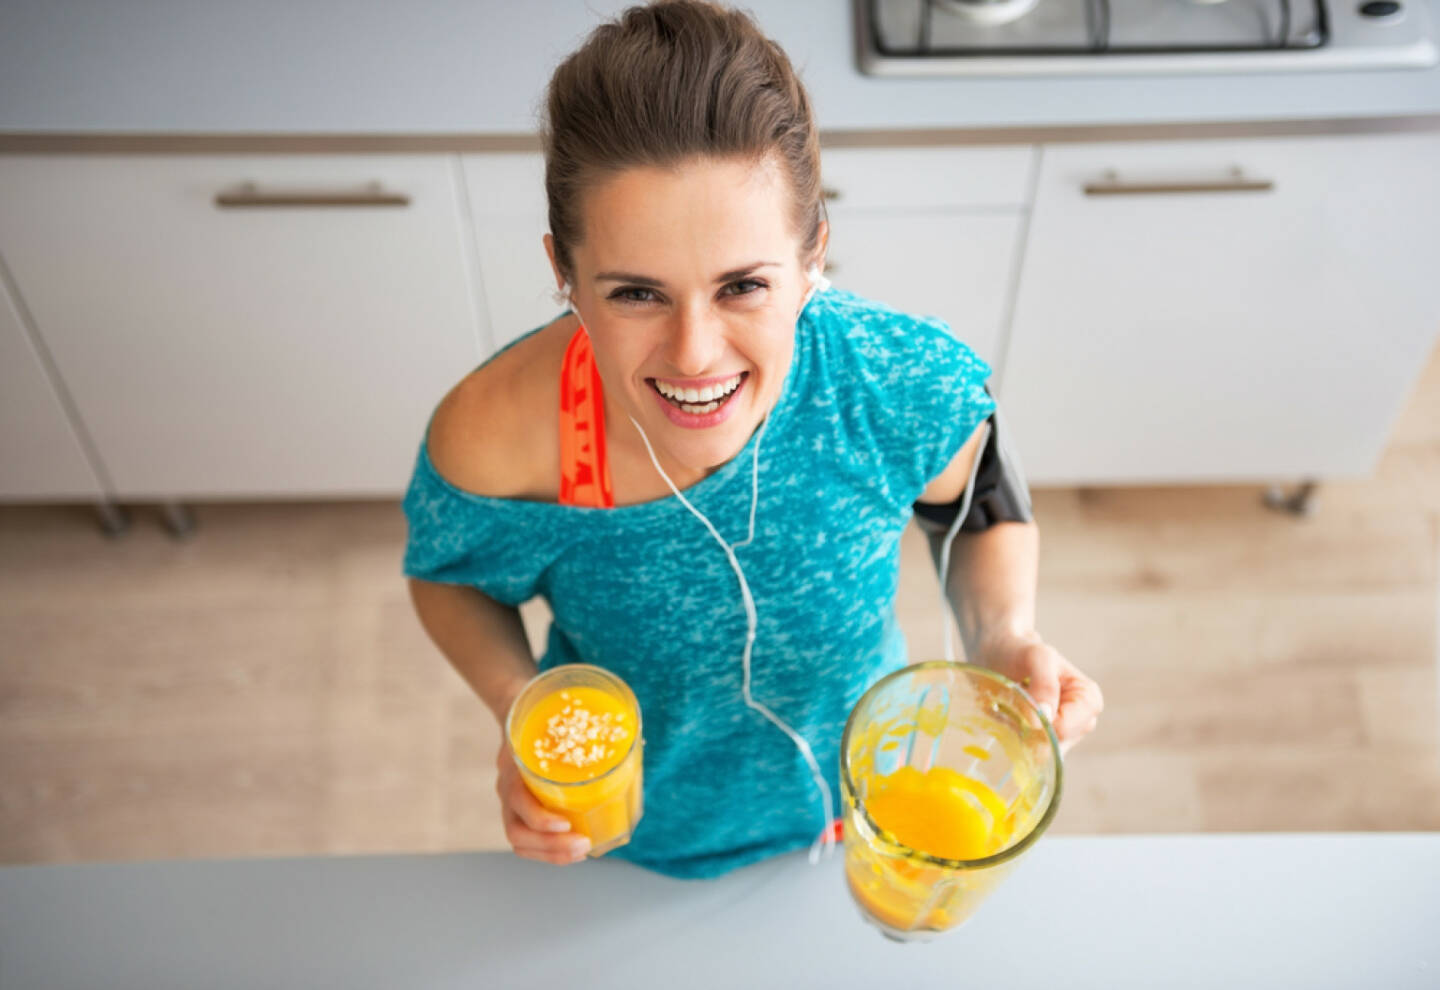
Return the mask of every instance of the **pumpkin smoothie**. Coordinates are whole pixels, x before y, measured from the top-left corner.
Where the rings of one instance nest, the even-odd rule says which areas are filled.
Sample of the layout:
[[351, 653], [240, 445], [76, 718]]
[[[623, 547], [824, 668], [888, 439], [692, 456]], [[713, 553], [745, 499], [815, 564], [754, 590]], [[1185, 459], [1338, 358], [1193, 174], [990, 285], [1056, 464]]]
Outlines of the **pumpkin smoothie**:
[[642, 739], [639, 707], [625, 682], [599, 668], [575, 664], [554, 668], [532, 680], [515, 703], [506, 723], [511, 745], [527, 786], [543, 806], [566, 817], [575, 832], [590, 838], [592, 858], [625, 844], [642, 814]]

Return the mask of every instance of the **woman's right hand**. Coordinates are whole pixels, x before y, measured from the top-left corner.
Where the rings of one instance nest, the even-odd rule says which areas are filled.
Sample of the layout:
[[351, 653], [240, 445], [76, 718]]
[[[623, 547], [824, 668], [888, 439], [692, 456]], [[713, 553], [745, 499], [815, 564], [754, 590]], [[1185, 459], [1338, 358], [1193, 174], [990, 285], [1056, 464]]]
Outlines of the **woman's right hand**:
[[505, 834], [515, 853], [523, 858], [559, 865], [566, 865], [583, 860], [591, 845], [587, 837], [572, 832], [570, 824], [564, 817], [543, 807], [526, 786], [515, 761], [509, 742], [501, 744], [497, 758], [497, 790], [500, 800]]

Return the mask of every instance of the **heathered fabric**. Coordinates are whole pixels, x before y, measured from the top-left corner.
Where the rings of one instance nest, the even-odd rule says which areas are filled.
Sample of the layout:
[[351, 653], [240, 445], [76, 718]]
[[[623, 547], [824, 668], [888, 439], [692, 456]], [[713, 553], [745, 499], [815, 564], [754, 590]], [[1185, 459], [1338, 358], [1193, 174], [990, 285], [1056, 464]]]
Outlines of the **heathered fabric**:
[[[742, 658], [746, 622], [738, 581], [722, 549], [676, 498], [606, 509], [482, 497], [456, 488], [437, 475], [423, 444], [404, 506], [410, 527], [403, 572], [419, 579], [470, 586], [510, 606], [541, 595], [555, 613], [540, 668], [582, 661], [610, 669], [629, 683], [640, 702], [643, 720], [645, 813], [629, 844], [610, 854], [677, 878], [712, 877], [769, 856], [809, 845], [826, 823], [817, 787], [795, 745], [742, 699]], [[757, 605], [758, 629], [752, 656], [752, 694], [808, 740], [838, 802], [838, 747], [847, 714], [870, 683], [906, 662], [906, 647], [894, 615], [899, 542], [915, 499], [995, 406], [983, 388], [990, 368], [937, 320], [908, 314], [832, 289], [814, 295], [797, 322], [794, 362], [761, 443], [756, 540], [736, 551]], [[751, 501], [754, 436], [735, 458], [685, 493], [730, 544], [745, 539]]]

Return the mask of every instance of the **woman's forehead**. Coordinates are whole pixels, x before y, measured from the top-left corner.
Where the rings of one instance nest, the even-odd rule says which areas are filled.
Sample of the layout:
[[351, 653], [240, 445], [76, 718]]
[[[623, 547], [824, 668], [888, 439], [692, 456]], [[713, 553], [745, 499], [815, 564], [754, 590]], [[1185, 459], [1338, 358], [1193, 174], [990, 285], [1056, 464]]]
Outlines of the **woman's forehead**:
[[616, 173], [590, 189], [583, 205], [585, 236], [576, 250], [598, 266], [632, 269], [645, 262], [671, 267], [682, 266], [688, 260], [726, 268], [723, 258], [796, 254], [799, 244], [791, 225], [789, 192], [782, 171], [770, 160], [700, 159], [672, 167], [635, 166]]

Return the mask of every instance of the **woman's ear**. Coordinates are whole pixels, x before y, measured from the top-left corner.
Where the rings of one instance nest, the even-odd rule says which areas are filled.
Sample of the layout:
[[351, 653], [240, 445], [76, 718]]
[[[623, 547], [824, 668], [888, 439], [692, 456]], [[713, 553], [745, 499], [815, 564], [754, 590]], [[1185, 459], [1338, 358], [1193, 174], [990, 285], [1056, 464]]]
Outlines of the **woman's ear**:
[[827, 220], [822, 220], [819, 225], [817, 235], [817, 244], [814, 252], [811, 257], [810, 263], [823, 274], [825, 270], [828, 254], [828, 244], [829, 226]]
[[556, 303], [574, 309], [572, 287], [559, 268], [556, 260], [553, 236], [548, 232], [543, 237], [543, 243], [552, 269], [552, 273], [556, 281], [556, 290], [551, 294]]
[[555, 279], [557, 291], [563, 292], [567, 281], [558, 267], [555, 254], [553, 235], [547, 232], [542, 236], [543, 245]]

